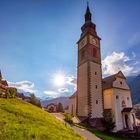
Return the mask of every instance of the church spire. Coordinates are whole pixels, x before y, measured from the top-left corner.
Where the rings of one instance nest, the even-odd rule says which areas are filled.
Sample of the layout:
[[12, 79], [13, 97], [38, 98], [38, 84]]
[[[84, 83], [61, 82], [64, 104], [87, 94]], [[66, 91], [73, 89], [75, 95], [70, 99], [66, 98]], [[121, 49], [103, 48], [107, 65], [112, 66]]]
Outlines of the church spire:
[[91, 14], [89, 6], [89, 1], [87, 1], [87, 8], [85, 16], [85, 22], [91, 22], [91, 18], [92, 14]]
[[2, 74], [0, 69], [0, 81], [3, 79]]

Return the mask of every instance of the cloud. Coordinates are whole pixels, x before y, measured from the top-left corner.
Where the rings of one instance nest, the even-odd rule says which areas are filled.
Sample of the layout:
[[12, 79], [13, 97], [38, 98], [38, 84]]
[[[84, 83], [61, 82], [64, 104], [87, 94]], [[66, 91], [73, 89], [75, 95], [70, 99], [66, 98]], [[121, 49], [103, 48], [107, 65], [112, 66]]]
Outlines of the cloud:
[[[114, 74], [121, 70], [124, 74], [129, 75], [134, 72], [134, 66], [133, 68], [134, 61], [132, 65], [130, 62], [135, 60], [133, 59], [137, 56], [133, 53], [132, 52], [133, 58], [131, 58], [128, 56], [123, 52], [118, 53], [114, 52], [113, 53], [107, 56], [107, 58], [106, 56], [104, 60], [102, 60], [102, 64], [103, 74], [106, 75]], [[136, 61], [135, 62], [136, 64]]]
[[73, 93], [76, 89], [76, 81], [77, 81], [76, 77], [75, 77], [72, 75], [68, 76], [66, 76], [64, 77], [65, 81], [65, 87], [52, 90], [48, 90], [44, 91], [44, 94], [49, 98], [55, 98], [63, 96], [66, 96]]
[[66, 84], [73, 86], [74, 86], [74, 90], [76, 90], [77, 86], [77, 78], [72, 75], [70, 76], [65, 77], [66, 81]]
[[136, 65], [140, 63], [140, 62], [136, 61], [133, 65]]
[[58, 92], [52, 91], [44, 91], [44, 94], [49, 98], [56, 98], [61, 96], [62, 95]]
[[72, 75], [67, 75], [69, 76], [64, 76], [65, 82], [64, 87], [60, 88], [56, 88], [56, 87], [52, 90], [45, 90], [44, 93], [46, 97], [50, 99], [64, 96], [69, 96], [75, 92], [77, 83], [76, 81], [77, 81], [76, 77], [75, 77]]
[[62, 89], [58, 89], [58, 91], [53, 90], [45, 91], [44, 92], [45, 95], [49, 98], [55, 98], [63, 96], [66, 96], [66, 94], [64, 94], [69, 92], [70, 91], [66, 88], [60, 88]]
[[34, 83], [33, 83], [29, 81], [21, 81], [19, 82], [8, 82], [8, 84], [10, 87], [14, 87], [25, 92], [35, 93], [38, 91], [33, 88], [35, 88]]
[[69, 92], [69, 89], [67, 88], [61, 88], [57, 90], [59, 91], [57, 92], [64, 93]]

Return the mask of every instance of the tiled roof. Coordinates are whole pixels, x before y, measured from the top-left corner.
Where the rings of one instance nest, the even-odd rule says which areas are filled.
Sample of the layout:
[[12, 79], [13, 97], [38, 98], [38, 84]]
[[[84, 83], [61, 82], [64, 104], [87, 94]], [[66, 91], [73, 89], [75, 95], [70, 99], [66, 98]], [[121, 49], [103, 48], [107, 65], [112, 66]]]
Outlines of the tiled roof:
[[8, 87], [2, 84], [0, 84], [0, 88], [5, 89], [9, 88]]
[[130, 112], [134, 109], [132, 107], [130, 108], [125, 108], [121, 111], [124, 112]]
[[103, 79], [103, 90], [110, 88], [114, 87], [113, 86], [113, 82], [117, 79], [115, 78], [118, 77], [126, 79], [122, 72], [120, 70], [118, 73], [110, 76]]
[[1, 84], [5, 86], [8, 86], [8, 84], [6, 80], [1, 80], [3, 81], [0, 81]]
[[117, 74], [113, 75], [112, 75], [103, 79], [103, 90], [106, 89], [113, 87], [113, 83], [116, 79], [116, 76]]

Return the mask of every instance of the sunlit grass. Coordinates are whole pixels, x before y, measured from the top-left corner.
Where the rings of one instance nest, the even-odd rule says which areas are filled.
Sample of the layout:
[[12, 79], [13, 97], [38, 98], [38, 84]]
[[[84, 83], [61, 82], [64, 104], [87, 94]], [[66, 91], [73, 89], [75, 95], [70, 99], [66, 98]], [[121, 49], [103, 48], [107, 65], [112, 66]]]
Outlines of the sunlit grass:
[[59, 121], [53, 117], [53, 116], [37, 107], [25, 102], [21, 100], [15, 99], [2, 99], [1, 97], [0, 102], [0, 140], [81, 140], [84, 139], [74, 133], [75, 132], [68, 127], [67, 127]]

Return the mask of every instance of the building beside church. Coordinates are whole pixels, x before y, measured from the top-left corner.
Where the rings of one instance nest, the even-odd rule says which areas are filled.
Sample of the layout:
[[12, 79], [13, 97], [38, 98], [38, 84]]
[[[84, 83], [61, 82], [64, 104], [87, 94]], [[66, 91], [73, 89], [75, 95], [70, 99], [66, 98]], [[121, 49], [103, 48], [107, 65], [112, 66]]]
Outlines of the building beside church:
[[46, 106], [46, 110], [51, 113], [57, 112], [57, 104], [51, 103]]
[[6, 80], [3, 80], [2, 74], [0, 70], [0, 97], [6, 97], [6, 92], [8, 88], [8, 84]]
[[126, 128], [130, 130], [133, 130], [133, 127], [136, 126], [136, 122], [135, 115], [132, 104], [131, 93], [130, 89], [126, 82], [126, 78], [125, 77], [121, 71], [120, 70], [117, 74], [104, 78], [102, 82], [103, 82], [103, 89], [104, 105], [104, 109], [111, 109], [114, 118], [115, 124], [114, 132], [115, 131], [122, 130], [122, 129]]
[[13, 90], [16, 95], [17, 89], [16, 88], [10, 87], [8, 85], [7, 81], [3, 79], [2, 74], [0, 69], [0, 98], [5, 98], [13, 96], [12, 94], [11, 96], [11, 89], [13, 93]]
[[86, 119], [90, 120], [90, 122], [92, 126], [96, 126], [100, 125], [100, 122], [103, 117], [103, 114], [104, 110], [109, 110], [111, 111], [113, 115], [113, 119], [115, 123], [115, 127], [113, 131], [118, 131], [123, 129], [126, 128], [129, 130], [133, 130], [133, 128], [136, 124], [135, 119], [135, 114], [133, 110], [132, 102], [131, 97], [131, 92], [129, 87], [126, 82], [126, 78], [120, 70], [118, 73], [103, 79], [102, 76], [101, 55], [100, 46], [100, 42], [101, 38], [98, 35], [96, 31], [96, 26], [92, 21], [92, 15], [90, 11], [89, 6], [87, 6], [87, 8], [85, 16], [85, 22], [83, 26], [81, 28], [82, 32], [79, 41], [77, 42], [78, 46], [78, 56], [77, 79], [77, 90], [69, 99], [69, 113], [74, 116], [76, 116], [80, 123]]

